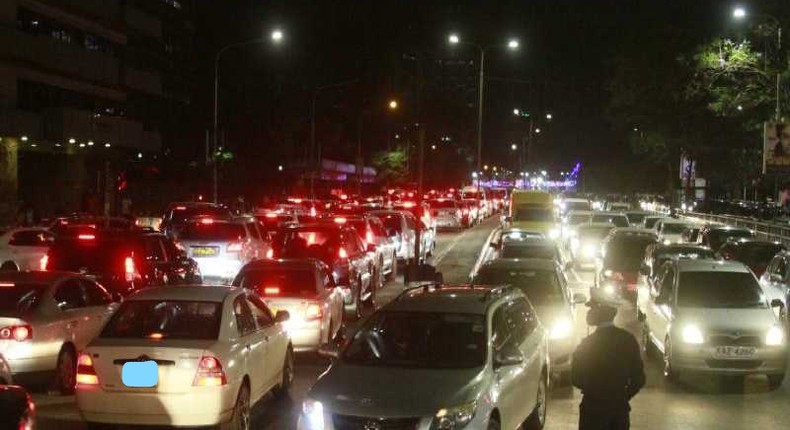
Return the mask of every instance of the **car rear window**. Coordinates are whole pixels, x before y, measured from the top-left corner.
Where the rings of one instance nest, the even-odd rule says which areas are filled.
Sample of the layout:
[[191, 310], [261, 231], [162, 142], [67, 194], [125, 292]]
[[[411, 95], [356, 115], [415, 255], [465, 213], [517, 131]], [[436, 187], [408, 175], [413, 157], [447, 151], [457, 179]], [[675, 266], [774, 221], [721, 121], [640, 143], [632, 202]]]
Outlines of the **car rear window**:
[[289, 231], [279, 234], [276, 240], [277, 255], [282, 258], [317, 258], [323, 260], [331, 256], [336, 255], [341, 245], [339, 231], [332, 229], [304, 229], [306, 230]]
[[115, 240], [101, 241], [78, 240], [65, 240], [58, 243], [50, 249], [47, 269], [88, 273], [115, 273], [125, 271], [125, 258], [135, 255], [136, 245], [133, 241]]
[[191, 218], [202, 216], [209, 216], [220, 217], [231, 216], [230, 212], [227, 208], [223, 208], [207, 206], [201, 207], [191, 207], [175, 208], [169, 211], [165, 218], [175, 223], [183, 222]]
[[539, 206], [523, 205], [514, 208], [512, 217], [514, 221], [550, 222], [554, 220], [553, 210]]
[[769, 243], [754, 243], [750, 244], [746, 244], [742, 245], [742, 249], [737, 259], [749, 265], [766, 264], [779, 252], [785, 248], [782, 245]]
[[450, 200], [446, 200], [442, 201], [438, 200], [434, 200], [429, 202], [430, 207], [433, 208], [456, 208], [456, 204], [454, 201]]
[[218, 222], [208, 224], [206, 223], [198, 222], [189, 224], [181, 234], [180, 237], [181, 240], [195, 241], [210, 241], [227, 242], [240, 240], [246, 238], [246, 232], [243, 225], [234, 223]]
[[638, 224], [643, 222], [646, 216], [646, 214], [634, 213], [627, 213], [626, 215], [629, 221], [629, 223], [634, 224]]
[[592, 223], [610, 223], [618, 227], [628, 227], [629, 225], [628, 218], [623, 215], [615, 215], [597, 214], [592, 216]]
[[478, 285], [510, 285], [519, 288], [528, 298], [531, 303], [536, 306], [552, 305], [564, 302], [564, 295], [559, 281], [555, 272], [546, 270], [512, 269], [489, 267], [482, 267], [475, 278], [474, 283]]
[[502, 249], [501, 257], [508, 259], [526, 259], [530, 258], [543, 259], [554, 259], [556, 256], [556, 250], [550, 247], [544, 246], [535, 246], [513, 245], [504, 245]]
[[262, 296], [303, 297], [314, 297], [317, 293], [317, 283], [312, 269], [291, 269], [273, 268], [262, 270], [251, 270], [241, 273], [236, 284], [242, 287], [256, 291]]
[[654, 239], [648, 236], [635, 236], [631, 237], [622, 237], [613, 239], [607, 246], [605, 257], [605, 266], [610, 269], [618, 271], [626, 271], [633, 272], [638, 271], [642, 260], [644, 256], [646, 247], [651, 244], [655, 243]]
[[31, 283], [21, 284], [16, 284], [12, 282], [0, 281], [0, 315], [6, 315], [16, 313], [25, 313], [35, 309], [40, 301], [41, 293], [48, 286], [45, 284], [35, 284]]
[[151, 338], [160, 339], [205, 340], [217, 339], [220, 330], [222, 304], [217, 302], [199, 301], [153, 300], [131, 300], [123, 303], [104, 328], [101, 334], [101, 338], [114, 338], [137, 339]]
[[380, 218], [387, 229], [388, 230], [394, 230], [397, 232], [401, 232], [402, 228], [402, 219], [401, 215], [395, 214], [383, 215], [385, 214], [375, 214]]

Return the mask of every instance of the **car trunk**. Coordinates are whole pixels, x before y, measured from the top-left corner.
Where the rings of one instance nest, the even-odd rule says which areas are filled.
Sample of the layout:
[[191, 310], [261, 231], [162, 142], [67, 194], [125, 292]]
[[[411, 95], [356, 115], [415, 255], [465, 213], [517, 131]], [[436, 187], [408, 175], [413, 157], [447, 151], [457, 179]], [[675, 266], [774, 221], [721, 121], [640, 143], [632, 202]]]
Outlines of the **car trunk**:
[[[183, 393], [188, 391], [192, 388], [200, 358], [205, 354], [212, 355], [205, 352], [216, 342], [212, 340], [159, 340], [137, 339], [97, 339], [87, 350], [93, 359], [94, 367], [102, 388], [106, 391], [115, 392], [158, 393]], [[152, 360], [157, 363], [159, 376], [157, 385], [149, 388], [127, 387], [122, 380], [122, 373], [123, 365], [128, 362], [138, 362]]]

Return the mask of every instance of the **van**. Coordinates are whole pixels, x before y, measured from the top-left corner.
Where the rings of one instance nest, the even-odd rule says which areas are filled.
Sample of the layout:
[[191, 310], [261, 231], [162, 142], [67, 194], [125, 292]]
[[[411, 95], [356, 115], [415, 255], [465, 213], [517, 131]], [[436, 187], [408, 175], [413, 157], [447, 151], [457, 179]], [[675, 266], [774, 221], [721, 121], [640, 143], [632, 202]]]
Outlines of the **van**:
[[511, 228], [539, 232], [552, 239], [558, 239], [560, 232], [555, 211], [553, 198], [551, 194], [545, 191], [525, 190], [514, 190], [511, 194], [509, 211], [507, 219]]

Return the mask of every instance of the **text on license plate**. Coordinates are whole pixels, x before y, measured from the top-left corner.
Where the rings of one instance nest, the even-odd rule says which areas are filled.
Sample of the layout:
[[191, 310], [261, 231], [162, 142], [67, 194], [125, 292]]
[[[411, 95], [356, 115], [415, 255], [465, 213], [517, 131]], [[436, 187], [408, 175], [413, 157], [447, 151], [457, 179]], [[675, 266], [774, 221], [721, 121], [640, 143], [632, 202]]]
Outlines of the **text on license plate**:
[[718, 346], [715, 352], [716, 356], [720, 357], [737, 358], [745, 358], [752, 357], [756, 352], [756, 347], [730, 346]]
[[192, 252], [194, 256], [214, 256], [218, 254], [218, 247], [192, 247]]

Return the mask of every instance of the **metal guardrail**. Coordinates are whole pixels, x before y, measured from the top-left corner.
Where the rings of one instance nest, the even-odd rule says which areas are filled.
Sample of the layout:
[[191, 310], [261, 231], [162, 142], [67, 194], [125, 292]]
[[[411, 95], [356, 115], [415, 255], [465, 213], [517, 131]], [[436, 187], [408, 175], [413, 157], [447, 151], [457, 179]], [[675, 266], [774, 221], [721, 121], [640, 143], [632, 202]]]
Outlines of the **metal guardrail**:
[[790, 225], [771, 222], [756, 221], [756, 220], [749, 218], [730, 215], [719, 215], [703, 213], [689, 212], [681, 215], [682, 218], [697, 221], [719, 223], [734, 226], [748, 228], [754, 231], [757, 237], [764, 240], [779, 241], [790, 248]]

